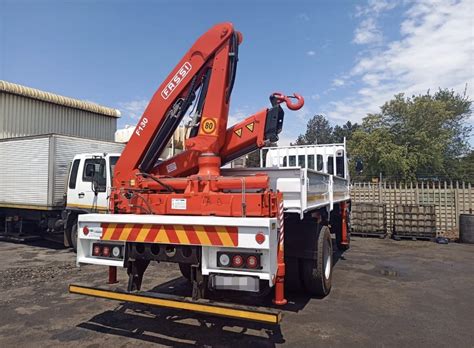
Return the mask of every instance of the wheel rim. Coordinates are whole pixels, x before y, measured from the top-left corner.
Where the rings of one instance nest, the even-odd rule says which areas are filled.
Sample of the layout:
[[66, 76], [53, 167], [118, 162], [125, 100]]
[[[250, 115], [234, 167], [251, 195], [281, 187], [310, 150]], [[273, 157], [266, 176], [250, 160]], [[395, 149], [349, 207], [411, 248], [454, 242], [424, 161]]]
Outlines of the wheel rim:
[[332, 262], [330, 252], [330, 248], [328, 244], [326, 243], [325, 242], [324, 253], [323, 251], [324, 265], [324, 273], [325, 279], [329, 279], [330, 278], [331, 270], [331, 264]]

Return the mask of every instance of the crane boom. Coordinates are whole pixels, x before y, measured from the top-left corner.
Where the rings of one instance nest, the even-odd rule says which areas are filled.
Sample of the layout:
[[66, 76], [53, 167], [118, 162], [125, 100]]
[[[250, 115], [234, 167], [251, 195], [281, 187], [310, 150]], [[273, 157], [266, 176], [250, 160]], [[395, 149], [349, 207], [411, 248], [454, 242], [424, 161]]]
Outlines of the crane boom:
[[[238, 47], [242, 41], [242, 34], [234, 30], [232, 23], [221, 23], [212, 28], [198, 39], [160, 86], [152, 98], [115, 168], [111, 207], [114, 212], [129, 213], [184, 214], [197, 215], [219, 214], [264, 216], [273, 213], [266, 175], [238, 178], [226, 178], [220, 175], [221, 165], [277, 140], [282, 128], [284, 113], [280, 104], [285, 102], [288, 108], [295, 110], [302, 107], [304, 99], [298, 95], [288, 97], [276, 92], [270, 96], [271, 106], [228, 128], [228, 118], [230, 98], [236, 75], [238, 56]], [[160, 161], [159, 157], [192, 104], [194, 112], [189, 135], [185, 142], [185, 151], [165, 161]], [[258, 190], [251, 205], [247, 198], [232, 199], [229, 189]], [[186, 199], [186, 209], [175, 209], [172, 202], [177, 199]], [[218, 212], [211, 206], [218, 201], [224, 202]], [[296, 98], [298, 102], [294, 103], [289, 98]]]

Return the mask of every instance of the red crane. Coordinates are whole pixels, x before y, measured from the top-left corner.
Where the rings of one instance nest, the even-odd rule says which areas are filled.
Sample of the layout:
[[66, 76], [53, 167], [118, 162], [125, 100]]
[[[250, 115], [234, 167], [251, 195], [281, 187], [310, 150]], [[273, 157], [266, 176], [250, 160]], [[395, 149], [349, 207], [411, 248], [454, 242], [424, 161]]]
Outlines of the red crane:
[[[244, 216], [276, 216], [277, 194], [268, 190], [268, 176], [263, 174], [249, 177], [225, 177], [220, 175], [221, 165], [277, 140], [282, 128], [284, 113], [279, 103], [285, 102], [292, 111], [303, 107], [304, 99], [295, 93], [291, 98], [277, 92], [270, 96], [271, 107], [260, 111], [241, 122], [228, 128], [228, 118], [230, 98], [236, 75], [239, 45], [242, 41], [242, 34], [234, 30], [232, 23], [223, 23], [215, 26], [197, 40], [157, 90], [146, 109], [116, 166], [114, 177], [114, 190], [111, 201], [111, 210], [117, 213], [189, 215]], [[158, 159], [174, 132], [192, 105], [194, 110], [188, 138], [185, 143], [185, 151], [163, 162]], [[179, 205], [185, 198], [186, 206]]]

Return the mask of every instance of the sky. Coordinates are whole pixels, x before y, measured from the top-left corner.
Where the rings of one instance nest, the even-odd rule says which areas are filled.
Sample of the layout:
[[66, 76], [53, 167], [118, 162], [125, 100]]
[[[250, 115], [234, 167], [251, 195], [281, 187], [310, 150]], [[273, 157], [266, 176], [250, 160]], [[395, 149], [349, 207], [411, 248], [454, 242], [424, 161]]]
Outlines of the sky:
[[[474, 96], [474, 0], [437, 0], [289, 1], [212, 1], [208, 0], [194, 1], [85, 1], [0, 0], [0, 79], [75, 98], [91, 101], [121, 110], [120, 127], [136, 124], [152, 95], [197, 38], [217, 23], [231, 21], [244, 38], [240, 47], [238, 71], [232, 97], [229, 125], [269, 106], [268, 96], [276, 91], [288, 94], [298, 92], [306, 98], [305, 106], [299, 111], [286, 111], [284, 128], [279, 144], [287, 145], [305, 131], [308, 119], [316, 114], [324, 114], [333, 125], [348, 122], [360, 122], [367, 113], [375, 112], [396, 94], [403, 92], [408, 96], [447, 87]], [[474, 116], [469, 120], [474, 126]]]

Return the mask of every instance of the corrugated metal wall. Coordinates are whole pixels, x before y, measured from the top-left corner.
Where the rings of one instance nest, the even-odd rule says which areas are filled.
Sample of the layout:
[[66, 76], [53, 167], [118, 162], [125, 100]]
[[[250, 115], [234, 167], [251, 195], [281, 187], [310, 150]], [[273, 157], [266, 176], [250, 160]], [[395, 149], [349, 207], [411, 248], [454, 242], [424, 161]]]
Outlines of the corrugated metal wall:
[[114, 134], [116, 130], [117, 122], [117, 118], [94, 113], [33, 99], [4, 92], [0, 92], [0, 139], [23, 136], [53, 133], [109, 141], [114, 141]]

